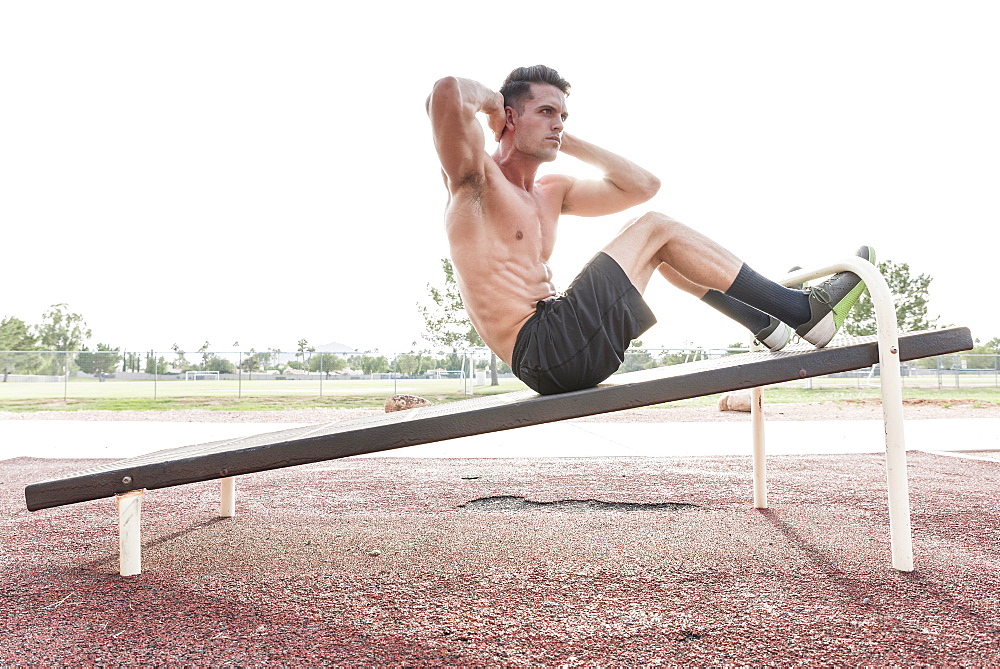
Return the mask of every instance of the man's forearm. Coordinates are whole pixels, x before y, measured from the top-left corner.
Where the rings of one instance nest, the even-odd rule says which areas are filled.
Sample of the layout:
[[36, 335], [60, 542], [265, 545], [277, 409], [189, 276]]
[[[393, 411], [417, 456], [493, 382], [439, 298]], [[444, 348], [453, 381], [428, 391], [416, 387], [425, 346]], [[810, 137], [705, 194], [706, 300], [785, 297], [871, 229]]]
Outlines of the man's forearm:
[[503, 97], [497, 92], [474, 80], [455, 77], [446, 77], [435, 83], [433, 90], [427, 101], [427, 107], [428, 113], [432, 113], [432, 106], [439, 97], [447, 98], [450, 102], [459, 104], [467, 115], [472, 116], [481, 112], [486, 114], [489, 118], [489, 126], [495, 133], [502, 129], [504, 117]]
[[659, 187], [659, 179], [651, 173], [629, 160], [605, 149], [567, 133], [563, 133], [562, 138], [561, 151], [566, 154], [593, 166], [602, 171], [606, 180], [610, 181], [621, 191], [627, 193], [655, 193]]
[[490, 115], [503, 112], [503, 100], [499, 93], [484, 85], [474, 80], [460, 78], [456, 78], [464, 101], [478, 112], [482, 112]]

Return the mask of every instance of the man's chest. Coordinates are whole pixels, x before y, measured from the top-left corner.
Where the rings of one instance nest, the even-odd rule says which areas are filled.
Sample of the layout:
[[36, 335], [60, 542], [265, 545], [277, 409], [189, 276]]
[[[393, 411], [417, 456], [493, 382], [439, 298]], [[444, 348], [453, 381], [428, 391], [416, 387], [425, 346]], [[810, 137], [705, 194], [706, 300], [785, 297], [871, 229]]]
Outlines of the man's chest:
[[447, 217], [449, 229], [455, 232], [463, 229], [477, 237], [486, 236], [503, 245], [524, 246], [524, 251], [534, 255], [539, 254], [546, 257], [552, 252], [562, 203], [553, 188], [537, 187], [530, 192], [516, 187], [505, 180], [480, 189], [469, 189], [463, 192], [455, 193], [449, 207]]

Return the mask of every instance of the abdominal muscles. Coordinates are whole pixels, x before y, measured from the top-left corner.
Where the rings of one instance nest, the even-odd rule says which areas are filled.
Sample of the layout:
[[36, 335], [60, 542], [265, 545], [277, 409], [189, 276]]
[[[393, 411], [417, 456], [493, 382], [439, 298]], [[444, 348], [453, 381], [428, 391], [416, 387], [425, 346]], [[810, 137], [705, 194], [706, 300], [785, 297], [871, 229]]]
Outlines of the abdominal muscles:
[[509, 363], [518, 331], [534, 313], [536, 302], [556, 296], [550, 269], [546, 263], [538, 261], [533, 263], [523, 258], [491, 258], [486, 254], [472, 254], [468, 257], [452, 253], [459, 287], [466, 310], [475, 328], [486, 344], [505, 361]]

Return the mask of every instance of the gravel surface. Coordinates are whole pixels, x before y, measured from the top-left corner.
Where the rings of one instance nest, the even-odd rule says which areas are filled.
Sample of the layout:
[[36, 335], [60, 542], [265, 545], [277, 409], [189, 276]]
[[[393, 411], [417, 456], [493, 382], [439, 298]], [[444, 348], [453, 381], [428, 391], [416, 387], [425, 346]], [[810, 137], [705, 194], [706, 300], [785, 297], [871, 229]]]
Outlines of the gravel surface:
[[[143, 504], [143, 574], [128, 579], [117, 576], [117, 513], [112, 499], [29, 513], [24, 509], [23, 486], [88, 468], [103, 461], [20, 458], [0, 462], [0, 666], [15, 665], [474, 665], [936, 665], [1000, 665], [1000, 507], [1000, 463], [913, 453], [908, 455], [916, 571], [904, 574], [889, 568], [884, 459], [876, 455], [769, 457], [770, 510], [752, 509], [749, 457], [474, 460], [346, 459], [239, 477], [236, 518], [217, 518], [218, 483], [209, 482], [147, 492]], [[380, 410], [194, 411], [0, 413], [0, 420], [56, 420], [322, 423], [380, 414]], [[769, 420], [881, 419], [881, 405], [876, 401], [765, 405]], [[620, 412], [576, 420], [605, 422], [748, 421], [750, 415], [703, 407], [673, 407]], [[998, 406], [907, 400], [906, 419], [1000, 417]]]
[[[140, 421], [286, 423], [319, 424], [381, 414], [382, 409], [306, 409], [271, 411], [179, 410], [157, 411], [48, 411], [25, 413], [0, 412], [0, 420]], [[767, 420], [865, 420], [882, 418], [881, 401], [876, 399], [787, 404], [768, 404], [765, 397], [765, 413]], [[714, 406], [696, 407], [671, 406], [660, 408], [644, 408], [574, 419], [589, 422], [648, 422], [749, 421], [749, 413], [720, 411]], [[908, 420], [952, 418], [1000, 418], [1000, 405], [986, 402], [963, 403], [951, 400], [906, 399], [904, 403], [904, 418]]]

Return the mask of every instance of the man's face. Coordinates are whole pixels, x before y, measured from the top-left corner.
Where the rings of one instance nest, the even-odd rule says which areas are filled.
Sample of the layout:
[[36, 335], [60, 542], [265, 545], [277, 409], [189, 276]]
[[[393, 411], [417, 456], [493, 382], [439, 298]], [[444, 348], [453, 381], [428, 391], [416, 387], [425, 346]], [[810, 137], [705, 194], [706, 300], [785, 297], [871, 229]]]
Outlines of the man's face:
[[539, 83], [531, 83], [531, 98], [524, 101], [522, 113], [512, 108], [507, 108], [508, 120], [508, 129], [513, 121], [515, 148], [519, 151], [532, 156], [545, 163], [556, 159], [559, 151], [565, 121], [568, 116], [565, 94], [555, 86]]

